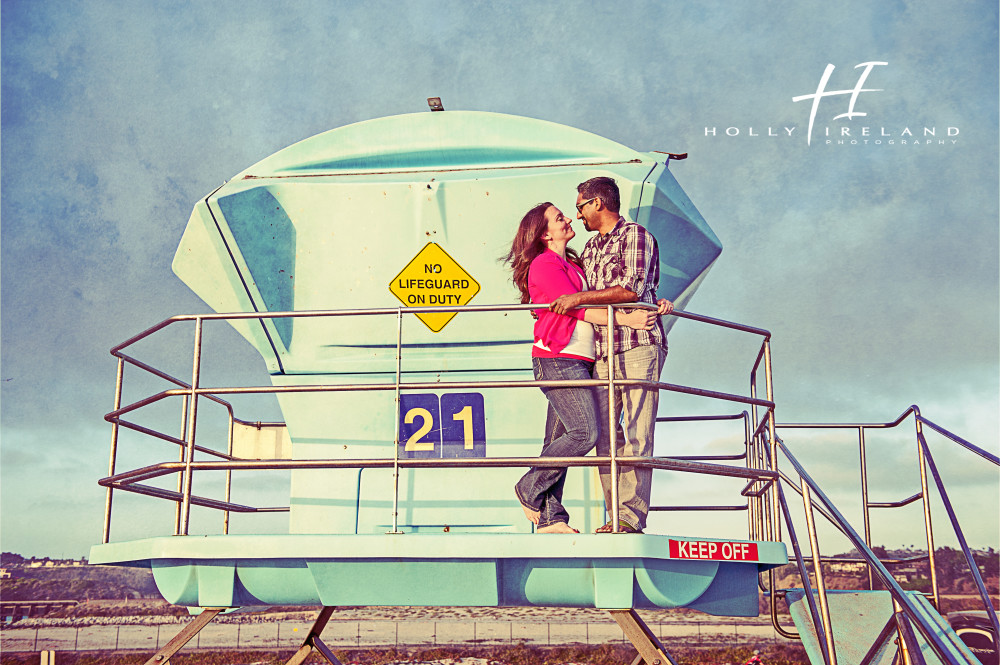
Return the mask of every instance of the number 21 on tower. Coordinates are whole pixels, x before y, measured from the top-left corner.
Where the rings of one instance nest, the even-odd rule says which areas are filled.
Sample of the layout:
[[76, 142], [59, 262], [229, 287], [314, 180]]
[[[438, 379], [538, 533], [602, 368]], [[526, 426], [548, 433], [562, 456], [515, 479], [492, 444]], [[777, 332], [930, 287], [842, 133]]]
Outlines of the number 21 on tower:
[[400, 457], [411, 458], [439, 458], [486, 457], [485, 413], [483, 396], [479, 393], [450, 393], [439, 396], [435, 394], [402, 394], [400, 400]]

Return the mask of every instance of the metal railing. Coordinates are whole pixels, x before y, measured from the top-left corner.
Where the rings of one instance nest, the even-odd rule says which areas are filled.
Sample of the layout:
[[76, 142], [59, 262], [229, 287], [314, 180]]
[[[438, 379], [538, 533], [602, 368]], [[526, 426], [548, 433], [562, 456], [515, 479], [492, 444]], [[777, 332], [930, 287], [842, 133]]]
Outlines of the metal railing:
[[[230, 512], [259, 513], [289, 511], [288, 507], [253, 507], [231, 501], [231, 478], [235, 471], [366, 468], [393, 468], [392, 533], [398, 533], [399, 479], [400, 469], [463, 467], [489, 468], [531, 466], [544, 467], [610, 466], [612, 479], [621, 465], [746, 479], [741, 493], [747, 503], [734, 506], [652, 506], [650, 511], [698, 511], [747, 510], [749, 539], [781, 541], [784, 522], [805, 592], [806, 600], [827, 664], [836, 665], [836, 655], [822, 564], [838, 559], [821, 557], [815, 518], [816, 512], [854, 543], [869, 570], [870, 588], [876, 579], [891, 593], [897, 611], [883, 633], [895, 629], [907, 658], [921, 664], [913, 625], [940, 656], [948, 648], [885, 567], [904, 560], [880, 561], [871, 548], [870, 510], [903, 506], [922, 499], [930, 565], [934, 566], [934, 533], [930, 517], [928, 470], [936, 485], [985, 603], [989, 606], [988, 595], [922, 433], [925, 426], [997, 466], [998, 458], [922, 417], [915, 406], [890, 423], [840, 424], [775, 423], [769, 331], [683, 311], [674, 311], [671, 316], [762, 337], [750, 374], [749, 396], [660, 382], [617, 379], [570, 381], [474, 381], [406, 382], [402, 381], [403, 316], [448, 311], [475, 313], [537, 309], [537, 305], [480, 306], [190, 315], [169, 318], [111, 349], [118, 362], [114, 410], [105, 417], [113, 426], [108, 476], [98, 482], [107, 488], [103, 542], [109, 542], [113, 491], [123, 490], [176, 502], [174, 534], [187, 535], [192, 504], [224, 512], [223, 533], [228, 533]], [[559, 386], [608, 386], [611, 401], [615, 387], [640, 386], [749, 406], [749, 410], [738, 414], [657, 418], [658, 422], [744, 420], [744, 450], [731, 455], [660, 457], [624, 457], [611, 446], [608, 457], [503, 457], [472, 459], [404, 459], [399, 456], [401, 392], [413, 390], [505, 389]], [[373, 384], [338, 384], [202, 388], [201, 384], [202, 330], [206, 321], [349, 316], [394, 317], [396, 324], [395, 378], [392, 382]], [[392, 457], [367, 459], [241, 459], [233, 454], [234, 425], [281, 426], [238, 419], [226, 397], [233, 395], [332, 392], [393, 391], [395, 399], [395, 431]], [[858, 534], [777, 436], [777, 429], [857, 429], [861, 460], [861, 483], [864, 506], [864, 537]], [[876, 502], [869, 500], [865, 431], [897, 427], [911, 412], [915, 418], [922, 492], [897, 502]], [[169, 326], [187, 322], [195, 324], [192, 372], [190, 383], [169, 375], [124, 353], [124, 349]], [[126, 428], [179, 446], [179, 459], [116, 473], [119, 428]], [[175, 396], [181, 398], [181, 436], [175, 436], [130, 422], [123, 416]], [[201, 397], [224, 408], [229, 423], [225, 452], [196, 444], [198, 404]], [[122, 406], [122, 391], [126, 364], [177, 386]], [[786, 486], [802, 497], [815, 584], [814, 590], [785, 495]], [[191, 493], [194, 472], [225, 471], [224, 499], [205, 498]], [[770, 570], [760, 588], [770, 595], [771, 619], [776, 631], [786, 638], [800, 637], [779, 625], [774, 570]], [[177, 473], [176, 491], [144, 485], [143, 481]], [[617, 484], [612, 483], [612, 526], [618, 531]], [[779, 468], [778, 459], [785, 460], [799, 477], [797, 481]], [[216, 461], [195, 460], [196, 452], [214, 456]], [[932, 580], [934, 603], [939, 607], [936, 576]], [[765, 398], [756, 394], [762, 379]], [[609, 305], [609, 321], [618, 305]]]
[[[893, 421], [885, 423], [778, 423], [777, 429], [835, 429], [858, 430], [861, 496], [863, 509], [863, 537], [856, 531], [780, 439], [776, 439], [771, 449], [781, 454], [798, 476], [798, 483], [781, 470], [775, 486], [794, 552], [790, 560], [797, 564], [809, 609], [825, 661], [831, 665], [837, 663], [823, 564], [842, 559], [821, 556], [814, 514], [819, 513], [854, 545], [868, 569], [869, 589], [875, 589], [875, 579], [890, 593], [895, 611], [863, 662], [870, 662], [879, 647], [895, 630], [905, 663], [924, 663], [913, 629], [913, 624], [943, 662], [951, 662], [947, 641], [915, 606], [912, 597], [904, 591], [886, 567], [891, 564], [927, 559], [929, 565], [933, 605], [937, 610], [941, 607], [934, 552], [934, 527], [932, 522], [928, 476], [929, 470], [980, 597], [986, 609], [996, 635], [1000, 635], [1000, 628], [989, 595], [927, 443], [923, 430], [924, 425], [996, 466], [1000, 466], [1000, 458], [959, 437], [922, 416], [917, 406], [911, 406]], [[890, 429], [899, 425], [912, 413], [914, 420], [921, 491], [906, 499], [888, 502], [873, 502], [869, 495], [865, 432], [874, 429]], [[928, 549], [927, 556], [882, 561], [872, 550], [870, 510], [874, 508], [895, 508], [908, 505], [920, 499], [923, 503], [923, 520]], [[785, 484], [797, 492], [802, 498], [816, 588], [814, 592], [784, 495]], [[770, 598], [772, 621], [779, 633], [787, 637], [798, 637], [780, 626], [776, 610], [777, 593], [773, 570], [770, 574]]]
[[[628, 466], [741, 478], [748, 481], [741, 493], [748, 501], [747, 505], [730, 507], [694, 506], [669, 507], [664, 510], [748, 510], [755, 515], [753, 500], [772, 487], [777, 473], [750, 463], [750, 430], [773, 429], [773, 401], [756, 397], [754, 379], [763, 361], [770, 395], [769, 331], [678, 310], [670, 315], [763, 337], [751, 378], [751, 394], [746, 396], [662, 382], [619, 379], [612, 372], [607, 380], [539, 381], [403, 382], [401, 369], [404, 349], [402, 319], [406, 315], [449, 311], [475, 313], [538, 309], [538, 305], [498, 305], [494, 306], [439, 307], [190, 315], [171, 317], [121, 343], [110, 351], [118, 360], [114, 410], [104, 418], [113, 425], [108, 476], [98, 481], [106, 490], [103, 542], [109, 543], [114, 490], [122, 490], [176, 502], [174, 535], [188, 535], [191, 505], [224, 511], [223, 533], [228, 533], [230, 512], [251, 513], [287, 512], [289, 507], [256, 507], [232, 502], [230, 493], [233, 471], [356, 468], [393, 468], [392, 533], [398, 533], [398, 486], [400, 469], [438, 467], [539, 467], [610, 466], [611, 477], [616, 479], [619, 466]], [[612, 446], [608, 457], [543, 458], [535, 457], [505, 457], [478, 459], [402, 459], [399, 455], [400, 394], [410, 390], [439, 390], [463, 388], [492, 389], [558, 386], [607, 386], [609, 402], [616, 387], [644, 387], [726, 401], [765, 410], [765, 420], [753, 427], [747, 412], [735, 415], [685, 417], [689, 420], [743, 419], [747, 437], [743, 454], [723, 456], [655, 457], [623, 457]], [[390, 383], [231, 387], [202, 387], [201, 380], [203, 326], [205, 322], [294, 318], [347, 317], [351, 316], [394, 317], [396, 324], [395, 380]], [[242, 460], [233, 455], [233, 430], [235, 425], [266, 425], [237, 418], [232, 404], [223, 397], [237, 395], [331, 392], [393, 391], [395, 399], [395, 432], [392, 458], [341, 460]], [[187, 322], [195, 324], [191, 382], [174, 377], [125, 353], [129, 347], [168, 327]], [[118, 473], [116, 468], [121, 427], [179, 446], [180, 453], [177, 462], [162, 462]], [[175, 396], [181, 398], [182, 436], [176, 436], [125, 420], [125, 416]], [[225, 453], [196, 443], [199, 399], [204, 398], [225, 408], [228, 427]], [[177, 386], [122, 406], [125, 366], [130, 366]], [[191, 493], [194, 471], [225, 471], [224, 499], [219, 500]], [[178, 474], [177, 490], [169, 490], [142, 483], [169, 474]], [[612, 483], [612, 530], [618, 530], [617, 481]], [[196, 461], [196, 452], [214, 456], [220, 461]], [[643, 307], [633, 303], [607, 306], [610, 318], [618, 306]], [[740, 467], [715, 462], [745, 460]], [[613, 419], [614, 409], [609, 407], [609, 417]]]

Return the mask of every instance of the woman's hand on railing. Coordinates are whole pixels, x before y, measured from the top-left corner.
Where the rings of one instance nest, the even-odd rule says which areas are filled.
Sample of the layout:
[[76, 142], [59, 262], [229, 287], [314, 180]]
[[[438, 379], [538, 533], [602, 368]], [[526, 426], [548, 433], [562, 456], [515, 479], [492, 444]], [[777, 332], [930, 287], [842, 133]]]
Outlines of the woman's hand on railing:
[[649, 330], [653, 328], [658, 316], [656, 311], [641, 309], [637, 309], [627, 313], [618, 310], [615, 314], [616, 324], [625, 326], [639, 330]]

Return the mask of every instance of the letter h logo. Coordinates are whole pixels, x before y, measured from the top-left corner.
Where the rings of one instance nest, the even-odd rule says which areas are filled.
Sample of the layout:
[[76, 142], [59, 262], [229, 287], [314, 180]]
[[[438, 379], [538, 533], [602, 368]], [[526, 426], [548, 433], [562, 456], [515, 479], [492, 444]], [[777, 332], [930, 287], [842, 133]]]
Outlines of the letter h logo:
[[854, 69], [864, 68], [854, 88], [845, 90], [827, 91], [826, 86], [835, 67], [833, 64], [828, 64], [822, 76], [815, 93], [793, 97], [791, 101], [796, 102], [813, 99], [809, 122], [807, 144], [811, 143], [811, 137], [815, 119], [821, 99], [825, 97], [844, 95], [850, 95], [847, 112], [834, 116], [834, 120], [845, 118], [849, 119], [866, 116], [865, 112], [854, 111], [858, 96], [863, 92], [875, 92], [884, 91], [880, 89], [867, 89], [863, 87], [867, 78], [875, 66], [889, 64], [886, 62], [871, 61], [856, 65]]

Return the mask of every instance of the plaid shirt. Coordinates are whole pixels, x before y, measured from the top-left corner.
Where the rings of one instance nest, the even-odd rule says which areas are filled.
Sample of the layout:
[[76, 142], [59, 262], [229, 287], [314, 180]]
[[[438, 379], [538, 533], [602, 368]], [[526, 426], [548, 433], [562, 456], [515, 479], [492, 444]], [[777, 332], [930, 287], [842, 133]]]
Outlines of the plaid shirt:
[[[588, 240], [581, 254], [589, 287], [596, 290], [617, 286], [623, 287], [637, 293], [639, 302], [656, 304], [656, 293], [659, 281], [659, 258], [656, 240], [644, 227], [620, 217], [613, 229], [603, 236], [599, 233]], [[661, 322], [658, 317], [654, 328], [648, 331], [634, 329], [624, 326], [615, 326], [614, 333], [615, 354], [647, 344], [667, 347], [666, 338]], [[608, 337], [607, 326], [594, 325], [597, 358], [605, 358], [608, 354]]]

